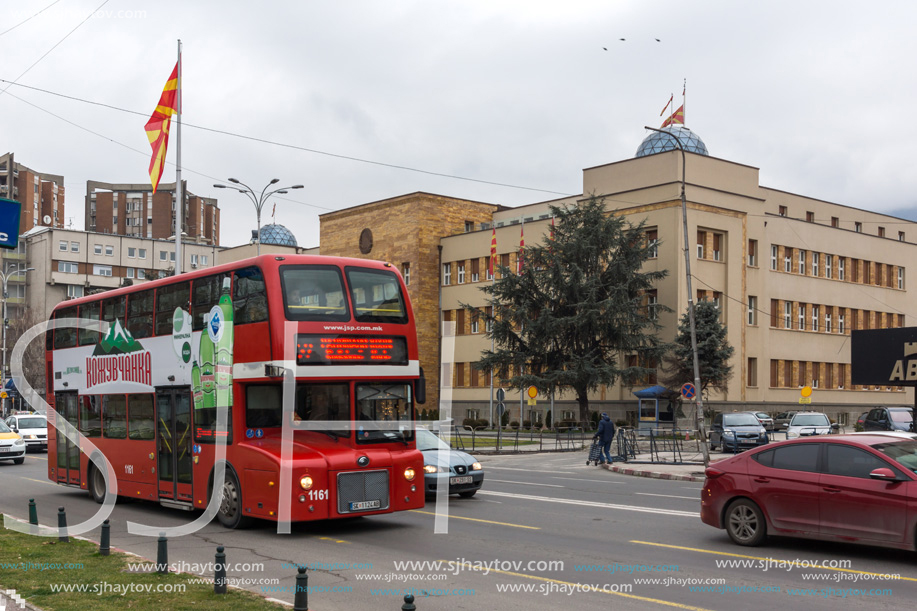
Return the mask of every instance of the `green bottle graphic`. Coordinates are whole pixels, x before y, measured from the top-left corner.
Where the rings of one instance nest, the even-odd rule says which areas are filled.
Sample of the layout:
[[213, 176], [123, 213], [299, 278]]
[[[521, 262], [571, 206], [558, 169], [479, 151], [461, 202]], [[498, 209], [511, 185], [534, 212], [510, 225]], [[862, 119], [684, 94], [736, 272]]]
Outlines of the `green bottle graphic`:
[[201, 382], [201, 370], [196, 360], [194, 360], [192, 368], [192, 385], [193, 405], [195, 410], [200, 410], [203, 406], [203, 396]]
[[214, 345], [209, 335], [207, 328], [210, 325], [209, 316], [205, 322], [205, 329], [201, 332], [200, 339], [200, 347], [199, 354], [201, 361], [200, 366], [201, 372], [202, 408], [211, 408], [216, 407], [216, 388], [214, 368]]
[[222, 320], [222, 330], [216, 346], [215, 367], [217, 397], [218, 405], [233, 406], [232, 389], [233, 377], [232, 373], [233, 359], [233, 308], [230, 293], [230, 278], [226, 276], [223, 280], [221, 295], [218, 302], [219, 314]]

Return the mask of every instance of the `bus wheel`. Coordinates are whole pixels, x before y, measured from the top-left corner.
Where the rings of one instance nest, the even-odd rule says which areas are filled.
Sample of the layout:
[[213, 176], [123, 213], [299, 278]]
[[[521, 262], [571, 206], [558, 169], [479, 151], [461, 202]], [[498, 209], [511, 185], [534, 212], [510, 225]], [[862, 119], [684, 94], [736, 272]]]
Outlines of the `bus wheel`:
[[239, 529], [246, 528], [252, 524], [252, 517], [243, 515], [241, 497], [241, 487], [234, 471], [227, 469], [222, 489], [222, 496], [219, 510], [217, 516], [220, 523], [225, 527], [232, 529]]
[[90, 494], [94, 501], [101, 504], [105, 501], [106, 491], [105, 481], [102, 472], [96, 467], [91, 467], [89, 477], [89, 488]]

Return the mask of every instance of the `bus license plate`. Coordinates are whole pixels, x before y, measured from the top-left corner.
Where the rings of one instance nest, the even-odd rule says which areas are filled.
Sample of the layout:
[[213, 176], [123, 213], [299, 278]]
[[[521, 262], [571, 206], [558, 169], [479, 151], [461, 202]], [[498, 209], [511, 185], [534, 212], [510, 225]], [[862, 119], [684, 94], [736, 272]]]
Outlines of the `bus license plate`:
[[377, 509], [381, 508], [381, 502], [378, 500], [370, 500], [372, 501], [352, 502], [349, 505], [350, 510], [353, 511], [373, 509]]
[[473, 482], [472, 476], [460, 476], [456, 477], [450, 477], [450, 485], [454, 485], [469, 484]]

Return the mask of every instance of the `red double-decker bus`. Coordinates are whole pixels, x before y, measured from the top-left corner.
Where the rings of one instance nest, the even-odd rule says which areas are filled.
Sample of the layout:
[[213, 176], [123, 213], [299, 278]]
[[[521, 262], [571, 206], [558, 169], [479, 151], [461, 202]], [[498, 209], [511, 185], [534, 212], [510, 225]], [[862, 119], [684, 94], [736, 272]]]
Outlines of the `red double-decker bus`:
[[[414, 442], [415, 404], [424, 402], [424, 379], [419, 364], [414, 314], [400, 274], [388, 263], [334, 257], [265, 255], [60, 303], [51, 316], [59, 321], [46, 335], [49, 404], [102, 452], [117, 476], [117, 495], [188, 509], [205, 509], [212, 494], [222, 495], [218, 519], [229, 528], [242, 527], [255, 518], [277, 520], [281, 514], [280, 476], [291, 473], [290, 521], [304, 521], [386, 513], [424, 506], [423, 459]], [[59, 432], [49, 439], [48, 477], [59, 484], [86, 489], [100, 504], [107, 494], [103, 474], [80, 447]], [[227, 466], [222, 490], [213, 490], [216, 440], [224, 435]], [[284, 421], [292, 428], [292, 469], [280, 470]], [[295, 373], [292, 407], [284, 411], [284, 371]], [[85, 328], [60, 325], [64, 318], [100, 321]], [[228, 431], [217, 430], [217, 409], [228, 408]]]

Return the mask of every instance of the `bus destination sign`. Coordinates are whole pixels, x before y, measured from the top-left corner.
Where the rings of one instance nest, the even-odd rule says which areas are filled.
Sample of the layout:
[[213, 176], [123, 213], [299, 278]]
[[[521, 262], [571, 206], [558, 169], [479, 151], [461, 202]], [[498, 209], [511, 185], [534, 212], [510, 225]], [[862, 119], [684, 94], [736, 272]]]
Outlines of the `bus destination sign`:
[[297, 348], [296, 359], [298, 365], [348, 364], [352, 365], [373, 364], [404, 365], [408, 364], [407, 343], [404, 337], [369, 336], [363, 335], [335, 335], [301, 334], [297, 336]]

